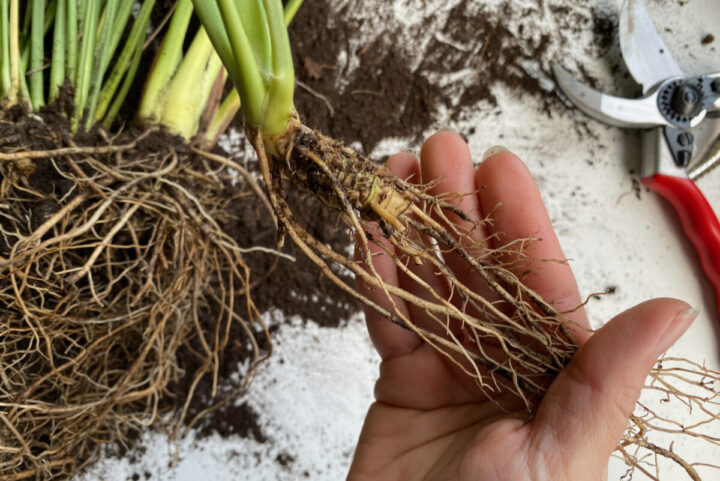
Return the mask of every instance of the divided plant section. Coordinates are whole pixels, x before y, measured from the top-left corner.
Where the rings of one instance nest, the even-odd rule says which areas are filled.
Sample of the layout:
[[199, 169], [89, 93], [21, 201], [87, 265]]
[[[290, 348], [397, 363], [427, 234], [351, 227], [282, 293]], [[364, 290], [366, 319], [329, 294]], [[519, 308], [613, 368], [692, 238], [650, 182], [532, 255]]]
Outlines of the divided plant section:
[[[419, 185], [395, 177], [385, 169], [344, 145], [304, 125], [293, 105], [294, 74], [290, 47], [281, 0], [219, 0], [215, 2], [193, 0], [198, 15], [240, 95], [247, 135], [256, 150], [272, 206], [283, 229], [323, 271], [344, 290], [391, 321], [418, 334], [457, 368], [476, 380], [477, 388], [491, 399], [500, 389], [513, 392], [524, 401], [529, 419], [549, 384], [569, 362], [578, 346], [569, 321], [548, 302], [524, 285], [513, 269], [513, 263], [524, 264], [522, 244], [515, 243], [496, 248], [473, 235], [476, 228], [456, 206], [459, 195], [431, 196], [431, 185]], [[630, 467], [655, 479], [661, 476], [653, 467], [660, 456], [680, 465], [692, 479], [700, 479], [694, 464], [673, 452], [674, 441], [690, 436], [719, 446], [720, 374], [688, 359], [662, 358], [651, 372], [646, 389], [669, 406], [682, 405], [695, 416], [691, 422], [674, 419], [652, 405], [640, 403], [616, 452]], [[288, 182], [303, 187], [335, 209], [355, 235], [361, 262], [344, 252], [333, 250], [311, 235], [297, 219], [285, 195]], [[431, 330], [417, 325], [398, 308], [387, 309], [360, 294], [335, 274], [343, 267], [374, 289], [382, 291], [392, 307], [397, 298], [423, 311], [438, 324]], [[416, 285], [406, 289], [386, 283], [372, 267], [371, 252], [384, 251]], [[460, 256], [486, 285], [491, 295], [479, 295], [455, 276], [443, 259], [448, 254]], [[409, 262], [430, 265], [455, 294], [451, 301], [442, 297], [408, 268]], [[671, 435], [658, 438], [658, 433]]]

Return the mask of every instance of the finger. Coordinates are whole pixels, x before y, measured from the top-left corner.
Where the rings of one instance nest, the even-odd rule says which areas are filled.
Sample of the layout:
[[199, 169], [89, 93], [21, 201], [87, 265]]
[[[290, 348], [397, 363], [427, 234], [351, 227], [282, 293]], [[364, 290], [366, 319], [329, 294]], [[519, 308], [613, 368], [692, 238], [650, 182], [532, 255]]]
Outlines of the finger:
[[[486, 256], [486, 233], [476, 191], [475, 170], [468, 146], [460, 136], [451, 132], [440, 132], [430, 137], [423, 146], [421, 152], [421, 168], [424, 183], [436, 183], [430, 194], [442, 197], [463, 211], [467, 219], [463, 219], [452, 212], [444, 210], [447, 220], [441, 219], [437, 212], [432, 213], [434, 218], [450, 232], [455, 228], [470, 235], [460, 237], [456, 236], [468, 255], [479, 259]], [[456, 284], [451, 288], [454, 295], [452, 301], [462, 311], [475, 318], [482, 318], [486, 307], [479, 302], [466, 305], [467, 297], [461, 295], [457, 286], [461, 285], [496, 308], [504, 309], [504, 305], [496, 304], [500, 297], [487, 283], [480, 272], [472, 268], [467, 259], [453, 250], [443, 254], [444, 261], [456, 278], [448, 281]], [[506, 354], [493, 337], [480, 334], [484, 354], [500, 361], [506, 358]], [[463, 322], [459, 321], [450, 326], [453, 332], [465, 330]], [[472, 344], [476, 341], [472, 333], [467, 333], [466, 339]]]
[[[405, 254], [400, 248], [396, 247], [397, 258], [396, 265], [400, 287], [411, 294], [431, 303], [438, 303], [439, 299], [446, 300], [449, 296], [447, 286], [437, 269], [429, 259], [422, 259], [418, 260], [418, 256]], [[385, 166], [396, 176], [407, 180], [412, 183], [421, 183], [420, 166], [416, 157], [411, 154], [400, 154], [390, 158]], [[420, 328], [439, 334], [446, 332], [446, 326], [442, 325], [439, 320], [431, 318], [424, 309], [407, 301], [407, 306], [413, 323]], [[409, 228], [405, 236], [419, 249], [432, 250], [431, 244], [426, 236]]]
[[[420, 345], [420, 338], [413, 332], [391, 322], [372, 308], [368, 306], [363, 306], [368, 330], [371, 339], [383, 360], [407, 354], [415, 350]], [[400, 286], [397, 268], [391, 255], [395, 253], [394, 248], [382, 234], [379, 228], [374, 224], [369, 226], [369, 233], [372, 237], [372, 241], [367, 242], [372, 259], [372, 264], [376, 272], [388, 285]], [[380, 288], [371, 286], [356, 277], [356, 287], [359, 293], [374, 303], [389, 311], [398, 313], [408, 320], [410, 314], [405, 301], [395, 296], [390, 296]], [[398, 163], [403, 166], [408, 162], [404, 159], [411, 154], [399, 154], [388, 159], [389, 166]], [[364, 263], [360, 240], [356, 238], [355, 260]], [[403, 172], [392, 172], [401, 177]], [[369, 267], [365, 265], [365, 269], [369, 271]]]
[[[522, 261], [518, 255], [503, 259], [510, 262], [510, 270], [522, 280], [525, 285], [539, 294], [561, 312], [567, 312], [567, 317], [584, 328], [590, 328], [575, 279], [563, 253], [537, 186], [525, 164], [515, 155], [507, 151], [501, 151], [485, 159], [478, 168], [475, 176], [481, 215], [491, 217], [492, 221], [487, 227], [491, 247], [496, 248], [511, 244], [515, 248], [520, 247], [523, 240], [530, 238], [534, 240], [522, 244]], [[579, 342], [583, 342], [591, 335], [587, 330], [575, 328], [573, 332]]]
[[[567, 367], [551, 385], [539, 407], [533, 426], [531, 441], [531, 452], [538, 452], [545, 462], [560, 461], [566, 467], [569, 460], [579, 460], [584, 473], [600, 472], [622, 436], [648, 374], [658, 357], [681, 336], [697, 315], [686, 303], [671, 299], [656, 299], [639, 305], [619, 315], [598, 331], [579, 349]], [[571, 475], [569, 479], [582, 479]]]
[[[377, 399], [390, 404], [427, 409], [450, 404], [464, 403], [477, 400], [479, 394], [474, 380], [463, 373], [457, 373], [452, 363], [446, 362], [446, 358], [440, 355], [429, 345], [420, 341], [391, 349], [390, 355], [384, 357], [385, 362], [381, 363], [380, 374], [375, 393]], [[394, 267], [398, 285], [408, 292], [430, 302], [438, 302], [437, 295], [446, 300], [449, 296], [446, 285], [430, 261], [426, 261], [418, 264], [413, 257], [404, 254], [396, 247], [394, 251], [396, 257]], [[414, 182], [420, 182], [420, 168], [417, 160], [412, 154], [398, 154], [387, 160], [386, 167], [394, 176]], [[404, 302], [410, 319], [416, 327], [440, 334], [446, 332], [446, 327], [430, 317], [424, 309], [409, 302]], [[419, 233], [409, 230], [406, 235], [419, 246], [431, 244]], [[383, 262], [391, 257], [386, 255]], [[408, 272], [403, 271], [403, 267], [407, 268]]]
[[[446, 200], [461, 209], [467, 217], [465, 221], [450, 211], [445, 212], [451, 223], [459, 230], [471, 234], [459, 240], [471, 256], [482, 257], [484, 242], [486, 235], [483, 225], [477, 196], [473, 194], [476, 189], [472, 159], [467, 145], [459, 135], [451, 132], [440, 132], [429, 138], [422, 147], [421, 154], [422, 177], [424, 183], [438, 182], [430, 192], [434, 196], [458, 194], [462, 197], [450, 197]], [[446, 263], [461, 282], [474, 291], [491, 301], [497, 298], [478, 274], [472, 270], [470, 264], [460, 255], [454, 252], [444, 254]], [[434, 217], [451, 231], [451, 227], [434, 212]]]

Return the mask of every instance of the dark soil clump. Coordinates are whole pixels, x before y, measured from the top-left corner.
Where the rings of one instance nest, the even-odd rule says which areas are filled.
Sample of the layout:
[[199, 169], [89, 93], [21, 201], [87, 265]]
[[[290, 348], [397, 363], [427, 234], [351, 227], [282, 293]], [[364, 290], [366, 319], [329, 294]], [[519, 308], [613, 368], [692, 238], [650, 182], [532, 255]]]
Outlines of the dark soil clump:
[[[298, 316], [304, 320], [310, 320], [323, 327], [337, 327], [342, 325], [359, 309], [354, 299], [326, 278], [312, 261], [288, 238], [283, 252], [295, 258], [294, 262], [258, 253], [250, 257], [249, 264], [257, 284], [253, 289], [253, 300], [262, 312], [276, 308], [286, 316]], [[288, 194], [289, 203], [293, 205], [298, 220], [317, 238], [337, 251], [345, 251], [351, 248], [352, 242], [348, 229], [341, 223], [336, 212], [325, 206], [311, 194], [293, 187]], [[243, 245], [275, 247], [277, 237], [272, 219], [262, 205], [256, 202], [234, 203], [237, 221], [233, 221], [224, 227]], [[345, 282], [352, 282], [352, 276], [340, 274]]]
[[259, 417], [257, 412], [250, 406], [246, 402], [238, 406], [228, 406], [222, 410], [222, 416], [227, 421], [223, 423], [216, 422], [212, 423], [204, 422], [199, 430], [199, 435], [208, 435], [215, 432], [221, 436], [226, 437], [234, 435], [249, 439], [253, 439], [260, 443], [264, 443], [268, 441], [268, 437], [264, 432], [259, 422]]
[[545, 34], [537, 38], [532, 38], [521, 23], [518, 34], [513, 33], [507, 26], [513, 13], [507, 7], [501, 17], [483, 12], [472, 11], [466, 3], [461, 3], [452, 10], [443, 31], [446, 37], [462, 45], [475, 43], [481, 45], [478, 52], [471, 55], [456, 48], [443, 47], [442, 42], [436, 39], [429, 49], [434, 54], [423, 64], [427, 70], [439, 73], [458, 70], [462, 68], [475, 68], [477, 75], [475, 81], [462, 93], [453, 117], [458, 118], [462, 113], [463, 107], [485, 101], [491, 106], [497, 106], [497, 101], [490, 88], [499, 81], [521, 94], [543, 98], [547, 102], [555, 101], [552, 91], [542, 85], [538, 73], [530, 76], [523, 64], [529, 61], [534, 62], [540, 58], [550, 43], [550, 36]]
[[[361, 24], [341, 21], [328, 28], [328, 21], [332, 11], [327, 1], [317, 0], [308, 8], [300, 9], [290, 28], [290, 34], [299, 85], [296, 91], [296, 107], [307, 125], [346, 143], [360, 142], [364, 153], [369, 153], [380, 141], [389, 136], [401, 137], [419, 135], [432, 123], [437, 101], [442, 91], [412, 69], [399, 50], [391, 47], [394, 39], [381, 37], [355, 51], [349, 51], [348, 38], [359, 33]], [[345, 71], [346, 65], [338, 64], [338, 56], [344, 49], [346, 56], [356, 58], [360, 64], [348, 77]]]

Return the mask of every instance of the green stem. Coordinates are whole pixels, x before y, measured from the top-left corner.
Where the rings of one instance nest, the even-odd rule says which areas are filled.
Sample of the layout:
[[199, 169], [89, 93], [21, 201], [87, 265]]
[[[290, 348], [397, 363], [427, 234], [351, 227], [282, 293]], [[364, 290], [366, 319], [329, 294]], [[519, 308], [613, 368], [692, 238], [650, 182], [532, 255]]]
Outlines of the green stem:
[[9, 25], [9, 0], [0, 0], [0, 96], [4, 97], [8, 95], [10, 90], [11, 80], [9, 41], [10, 32]]
[[[291, 21], [303, 1], [291, 0], [284, 11], [280, 0], [251, 0], [242, 4], [240, 11], [234, 0], [219, 0], [212, 2], [193, 0], [196, 10], [237, 90], [247, 124], [259, 129], [262, 134], [271, 135], [282, 133], [286, 129], [293, 110], [294, 72], [286, 24]], [[270, 43], [271, 62], [267, 63], [262, 54], [265, 50], [268, 39]], [[214, 129], [222, 120], [218, 118]]]
[[132, 84], [136, 74], [142, 57], [144, 39], [143, 35], [143, 42], [139, 42], [134, 53], [129, 69], [124, 77], [123, 83], [118, 92], [114, 97], [113, 103], [108, 110], [108, 112], [102, 123], [103, 127], [107, 130], [111, 128], [120, 108], [123, 104], [129, 90]]
[[237, 73], [235, 63], [235, 57], [229, 41], [228, 35], [223, 23], [223, 21], [216, 1], [193, 0], [195, 11], [212, 42], [215, 49], [229, 73], [230, 77], [234, 79], [237, 77]]
[[79, 20], [78, 27], [78, 32], [84, 32], [85, 30], [84, 25], [86, 10], [88, 4], [90, 0], [79, 0], [81, 1], [73, 0], [77, 2], [78, 22]]
[[[227, 128], [241, 107], [240, 97], [236, 89], [232, 89], [222, 102], [219, 108], [215, 113], [210, 123], [203, 134], [205, 141], [205, 145], [210, 147], [215, 145], [220, 136]], [[284, 12], [284, 18], [286, 26], [289, 25], [303, 2], [303, 0], [290, 0], [285, 7]]]
[[138, 116], [143, 119], [149, 119], [153, 121], [159, 121], [162, 110], [164, 93], [182, 58], [182, 48], [192, 14], [193, 9], [191, 0], [179, 0], [169, 26], [145, 86], [138, 111]]
[[10, 86], [7, 97], [10, 105], [15, 105], [19, 102], [20, 82], [20, 58], [19, 35], [19, 0], [10, 0], [9, 19], [9, 58], [10, 80]]
[[263, 4], [263, 0], [244, 0], [235, 4], [242, 3], [242, 8], [240, 18], [250, 46], [253, 52], [265, 84], [267, 84], [272, 71], [272, 53], [270, 33], [268, 29], [268, 18]]
[[26, 72], [28, 71], [29, 61], [30, 56], [29, 53], [29, 48], [22, 51], [20, 59], [20, 73], [19, 77], [20, 83], [19, 102], [24, 103], [25, 100], [29, 99], [29, 90], [27, 82], [27, 77]]
[[289, 0], [286, 5], [284, 11], [284, 17], [285, 25], [289, 26], [303, 2], [303, 0]]
[[164, 100], [163, 116], [160, 122], [173, 132], [187, 139], [192, 138], [197, 132], [201, 118], [216, 79], [222, 65], [220, 59], [214, 50], [205, 30], [201, 28], [196, 35], [186, 55], [169, 85]]
[[124, 76], [131, 64], [138, 46], [142, 47], [145, 37], [147, 27], [154, 4], [156, 0], [145, 0], [135, 20], [125, 43], [123, 49], [115, 62], [112, 70], [105, 82], [99, 95], [98, 104], [94, 117], [95, 122], [98, 122], [105, 117], [109, 107]]
[[112, 33], [116, 27], [115, 22], [115, 16], [118, 5], [118, 0], [107, 0], [104, 13], [100, 38], [94, 57], [94, 72], [91, 91], [89, 96], [85, 130], [89, 131], [94, 123], [95, 119], [95, 111], [97, 107], [100, 90], [104, 76], [112, 54], [108, 49]]
[[49, 90], [49, 99], [51, 103], [59, 98], [60, 89], [65, 81], [66, 69], [66, 62], [65, 53], [66, 39], [65, 37], [67, 24], [66, 13], [66, 1], [60, 0], [56, 4], [55, 24], [53, 34], [53, 42], [51, 68]]
[[114, 26], [112, 30], [110, 43], [108, 51], [111, 59], [115, 53], [133, 9], [135, 2], [129, 1], [121, 0], [116, 15]]
[[243, 27], [239, 12], [233, 0], [218, 0], [223, 23], [227, 32], [230, 44], [235, 60], [234, 64], [226, 67], [233, 80], [240, 95], [246, 120], [252, 127], [260, 127], [263, 119], [263, 111], [267, 90], [257, 64], [252, 47]]
[[[84, 16], [82, 24], [82, 40], [81, 44], [77, 75], [77, 82], [75, 87], [74, 110], [71, 120], [71, 128], [73, 132], [76, 132], [81, 119], [85, 112], [93, 70], [93, 64], [97, 34], [97, 26], [99, 14], [99, 8], [100, 0], [87, 0], [87, 4], [84, 8]], [[79, 2], [82, 5], [86, 2]]]
[[274, 135], [283, 133], [287, 127], [293, 110], [293, 100], [295, 79], [292, 55], [287, 30], [284, 19], [281, 0], [263, 0], [267, 13], [268, 23], [271, 39], [273, 55], [273, 72], [268, 91], [268, 96], [264, 103], [260, 127], [261, 133]]
[[29, 68], [31, 73], [29, 75], [30, 99], [33, 109], [37, 110], [45, 104], [43, 88], [44, 37], [45, 7], [45, 0], [32, 0], [32, 15], [31, 28], [30, 51], [30, 63]]
[[73, 87], [77, 82], [77, 51], [78, 31], [77, 4], [76, 0], [59, 0], [66, 3], [66, 30], [67, 54], [66, 75], [70, 80]]

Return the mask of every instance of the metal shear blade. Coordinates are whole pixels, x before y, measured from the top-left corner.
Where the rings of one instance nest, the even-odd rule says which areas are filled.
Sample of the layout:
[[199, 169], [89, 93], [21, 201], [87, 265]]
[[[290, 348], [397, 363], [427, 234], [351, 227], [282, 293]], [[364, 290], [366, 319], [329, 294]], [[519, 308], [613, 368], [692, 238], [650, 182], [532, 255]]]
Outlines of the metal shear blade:
[[623, 4], [619, 24], [619, 38], [623, 58], [632, 76], [643, 88], [643, 93], [648, 93], [652, 87], [669, 78], [683, 76], [684, 74], [672, 56], [653, 24], [643, 2], [639, 0], [628, 0]]
[[639, 99], [626, 99], [602, 93], [579, 82], [560, 66], [556, 64], [552, 66], [554, 75], [562, 91], [577, 107], [590, 116], [602, 122], [624, 128], [649, 128], [660, 126], [671, 125], [658, 110], [657, 103], [657, 91]]

